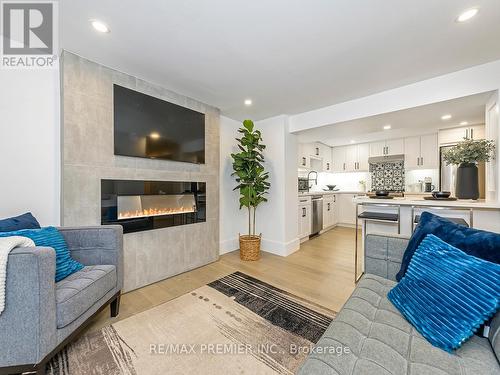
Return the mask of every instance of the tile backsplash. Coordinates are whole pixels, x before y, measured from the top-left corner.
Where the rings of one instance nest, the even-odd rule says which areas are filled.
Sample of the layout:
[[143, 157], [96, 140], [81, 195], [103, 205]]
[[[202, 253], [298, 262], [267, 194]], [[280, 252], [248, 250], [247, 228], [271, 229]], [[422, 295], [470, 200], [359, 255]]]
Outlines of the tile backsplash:
[[404, 161], [397, 161], [395, 162], [390, 162], [370, 163], [369, 169], [371, 176], [371, 191], [380, 190], [405, 191], [405, 178]]

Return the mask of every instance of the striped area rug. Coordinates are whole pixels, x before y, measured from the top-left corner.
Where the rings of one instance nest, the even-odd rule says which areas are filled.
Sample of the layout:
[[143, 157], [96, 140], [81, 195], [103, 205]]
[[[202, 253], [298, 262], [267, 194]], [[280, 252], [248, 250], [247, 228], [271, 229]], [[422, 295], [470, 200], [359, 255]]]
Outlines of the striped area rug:
[[48, 364], [47, 373], [53, 375], [64, 374], [124, 374], [128, 375], [171, 374], [293, 374], [301, 365], [311, 348], [318, 340], [331, 322], [336, 313], [240, 272], [235, 272], [173, 300], [97, 331], [86, 334], [66, 348]]

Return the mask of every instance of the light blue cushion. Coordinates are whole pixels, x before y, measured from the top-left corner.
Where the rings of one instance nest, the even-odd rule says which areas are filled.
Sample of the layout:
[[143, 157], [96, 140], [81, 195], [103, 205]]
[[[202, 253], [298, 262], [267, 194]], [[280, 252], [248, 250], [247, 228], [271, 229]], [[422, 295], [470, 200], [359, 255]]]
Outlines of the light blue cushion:
[[469, 255], [445, 242], [430, 233], [420, 244], [412, 258], [405, 276], [401, 280], [388, 294], [388, 298], [414, 327], [423, 336], [433, 345], [449, 352], [461, 346], [488, 318], [492, 317], [499, 308], [500, 290], [500, 265]]
[[60, 232], [54, 227], [45, 227], [47, 228], [35, 229], [27, 229], [0, 233], [0, 237], [19, 236], [23, 236], [32, 239], [36, 246], [46, 247], [50, 247], [54, 249], [56, 253], [56, 270], [55, 281], [57, 282], [82, 269], [83, 265], [71, 258], [66, 242]]

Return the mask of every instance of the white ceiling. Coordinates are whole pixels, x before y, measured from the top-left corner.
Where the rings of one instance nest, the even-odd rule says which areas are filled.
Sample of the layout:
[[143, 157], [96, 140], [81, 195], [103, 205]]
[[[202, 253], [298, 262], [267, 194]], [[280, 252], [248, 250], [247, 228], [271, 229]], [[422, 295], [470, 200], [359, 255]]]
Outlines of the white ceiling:
[[[251, 118], [256, 120], [280, 114], [294, 114], [360, 97], [494, 60], [500, 59], [500, 1], [496, 0], [341, 0], [211, 0], [153, 0], [143, 1], [121, 0], [61, 0], [61, 31], [63, 48], [100, 63], [156, 83], [220, 108], [223, 114], [236, 119]], [[472, 6], [480, 6], [480, 13], [472, 21], [462, 24], [455, 23], [458, 13]], [[91, 29], [90, 18], [100, 19], [110, 26], [111, 34], [100, 34]], [[252, 98], [254, 103], [250, 108], [243, 105], [244, 98]]]
[[[336, 146], [350, 144], [352, 139], [357, 143], [389, 139], [435, 132], [441, 129], [461, 126], [460, 122], [467, 121], [469, 125], [485, 123], [485, 104], [494, 92], [487, 92], [466, 97], [432, 104], [374, 116], [330, 125], [297, 133], [300, 142], [304, 143], [320, 141], [330, 146]], [[448, 120], [441, 120], [442, 115], [451, 114], [452, 118]], [[383, 125], [391, 125], [391, 130], [383, 130]]]

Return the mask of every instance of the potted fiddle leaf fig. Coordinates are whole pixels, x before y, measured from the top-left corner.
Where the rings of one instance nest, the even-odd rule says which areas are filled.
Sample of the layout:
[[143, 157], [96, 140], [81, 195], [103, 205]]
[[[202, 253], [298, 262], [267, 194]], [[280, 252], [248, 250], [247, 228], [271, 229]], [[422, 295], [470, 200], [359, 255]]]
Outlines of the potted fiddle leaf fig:
[[479, 192], [478, 169], [477, 164], [480, 162], [489, 162], [493, 155], [495, 147], [494, 141], [490, 140], [478, 140], [466, 139], [444, 152], [443, 158], [448, 165], [458, 165], [456, 180], [456, 197], [462, 199], [471, 199], [475, 200], [479, 198]]
[[240, 138], [236, 138], [240, 152], [231, 154], [233, 161], [233, 171], [232, 176], [235, 176], [237, 185], [233, 190], [239, 190], [240, 195], [239, 200], [241, 210], [244, 206], [248, 211], [248, 235], [239, 235], [240, 253], [241, 260], [258, 260], [260, 256], [261, 235], [256, 235], [256, 210], [258, 205], [267, 201], [266, 195], [270, 187], [269, 178], [269, 173], [265, 171], [264, 164], [264, 157], [262, 153], [266, 146], [260, 142], [262, 141], [261, 131], [254, 129], [254, 123], [250, 120], [244, 120], [242, 128], [237, 131], [242, 134]]

